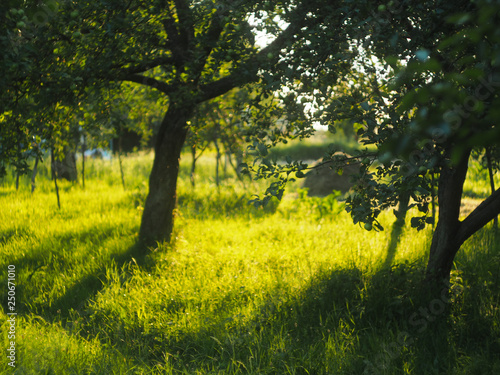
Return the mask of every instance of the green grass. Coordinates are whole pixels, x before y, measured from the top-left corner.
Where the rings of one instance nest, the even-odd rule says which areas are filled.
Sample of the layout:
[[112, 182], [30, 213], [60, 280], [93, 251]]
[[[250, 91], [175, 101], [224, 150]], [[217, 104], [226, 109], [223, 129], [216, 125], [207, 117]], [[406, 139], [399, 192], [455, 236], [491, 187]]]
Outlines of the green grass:
[[[22, 178], [20, 190], [15, 192], [13, 176], [5, 178], [0, 188], [0, 244], [2, 319], [2, 348], [7, 348], [7, 265], [16, 265], [17, 330], [16, 335], [17, 367], [13, 372], [4, 356], [0, 363], [2, 374], [430, 374], [498, 374], [500, 370], [500, 300], [500, 243], [498, 235], [489, 226], [465, 243], [456, 260], [450, 303], [427, 297], [420, 288], [432, 229], [416, 232], [406, 227], [392, 267], [383, 269], [390, 232], [367, 232], [354, 224], [336, 200], [312, 198], [291, 191], [282, 202], [258, 210], [246, 204], [252, 193], [262, 192], [263, 185], [235, 179], [228, 171], [217, 189], [214, 177], [215, 161], [210, 154], [198, 161], [196, 190], [191, 189], [188, 175], [190, 159], [187, 155], [182, 162], [174, 239], [171, 244], [161, 244], [140, 264], [133, 257], [152, 154], [138, 154], [124, 159], [126, 189], [122, 188], [117, 161], [96, 160], [87, 162], [86, 186], [61, 182], [61, 206], [59, 210], [46, 165], [41, 167], [36, 193], [31, 195], [28, 178]], [[472, 170], [467, 186], [471, 196], [480, 196], [488, 186], [485, 173]], [[381, 221], [388, 229], [394, 219], [391, 213], [383, 213]]]

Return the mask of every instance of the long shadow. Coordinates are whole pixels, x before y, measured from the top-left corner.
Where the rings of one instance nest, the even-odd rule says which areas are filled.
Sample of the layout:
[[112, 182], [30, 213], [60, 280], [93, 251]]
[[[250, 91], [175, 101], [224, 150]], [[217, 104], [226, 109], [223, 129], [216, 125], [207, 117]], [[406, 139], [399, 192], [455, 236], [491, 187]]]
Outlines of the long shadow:
[[97, 295], [97, 293], [105, 287], [106, 272], [110, 266], [115, 265], [119, 270], [123, 265], [132, 262], [147, 269], [152, 266], [146, 259], [147, 251], [141, 243], [137, 242], [122, 253], [112, 256], [107, 262], [97, 269], [81, 278], [71, 287], [67, 289], [63, 295], [52, 302], [50, 306], [42, 304], [33, 304], [32, 309], [49, 321], [55, 318], [64, 322], [71, 317], [71, 309], [78, 311], [85, 307], [87, 302]]
[[[390, 270], [382, 270], [372, 277], [369, 286], [359, 269], [342, 269], [320, 275], [296, 294], [285, 296], [278, 286], [268, 291], [269, 299], [256, 308], [254, 316], [241, 318], [237, 313], [238, 303], [233, 303], [234, 307], [212, 317], [200, 329], [191, 331], [182, 327], [166, 335], [165, 329], [137, 326], [130, 328], [127, 334], [130, 339], [119, 338], [129, 344], [125, 350], [116, 345], [116, 349], [131, 353], [141, 350], [143, 358], [153, 365], [164, 361], [166, 353], [173, 353], [175, 371], [202, 372], [217, 364], [231, 373], [250, 368], [256, 359], [265, 366], [272, 364], [275, 374], [289, 373], [290, 368], [294, 368], [293, 373], [300, 374], [325, 373], [326, 362], [335, 358], [327, 358], [306, 364], [297, 359], [310, 357], [310, 351], [329, 352], [325, 347], [330, 338], [349, 341], [351, 354], [343, 359], [344, 374], [363, 374], [369, 364], [363, 356], [371, 351], [364, 346], [363, 338], [371, 339], [382, 334], [389, 347], [394, 343], [386, 336], [404, 327], [412, 328], [408, 320], [419, 304], [418, 286], [421, 281], [419, 270], [405, 265]], [[388, 356], [390, 361], [399, 360], [405, 348], [401, 346]], [[380, 366], [379, 347], [374, 347], [373, 352], [373, 366]], [[183, 304], [169, 306], [169, 312], [175, 314], [177, 308], [182, 314]], [[113, 332], [109, 332], [107, 338], [113, 338]], [[143, 349], [145, 341], [149, 348]], [[238, 298], [235, 294], [227, 298]], [[242, 299], [239, 303], [249, 303]]]
[[382, 266], [384, 268], [389, 268], [394, 260], [400, 240], [404, 227], [407, 214], [410, 195], [408, 194], [402, 196], [399, 205], [398, 209], [395, 213], [396, 219], [392, 227], [390, 236], [390, 240], [387, 251], [387, 254]]
[[399, 244], [404, 227], [405, 223], [404, 219], [402, 220], [396, 219], [392, 226], [391, 230], [390, 239], [387, 249], [387, 253], [381, 268], [389, 268], [392, 264], [394, 260], [397, 253], [397, 249]]
[[21, 236], [25, 236], [30, 235], [31, 231], [28, 226], [24, 225], [25, 226], [20, 226], [16, 228], [9, 228], [8, 230], [4, 230], [0, 235], [0, 245], [4, 245], [15, 239], [16, 237]]
[[[0, 263], [0, 267], [4, 268], [9, 264], [13, 264], [20, 269], [35, 268], [46, 266], [47, 259], [50, 254], [49, 244], [40, 243], [40, 245], [35, 247], [30, 248], [29, 256], [21, 254], [2, 263]], [[110, 225], [103, 229], [101, 225], [98, 232], [93, 228], [89, 228], [88, 230], [75, 232], [71, 231], [58, 235], [53, 238], [54, 242], [69, 243], [73, 240], [78, 239], [79, 242], [96, 241], [104, 240], [109, 237], [116, 230], [115, 226]], [[28, 227], [24, 226], [16, 229], [12, 229], [2, 234], [0, 238], [0, 242], [6, 245], [10, 242], [20, 237], [29, 237], [35, 232]]]
[[[232, 300], [232, 307], [226, 309], [221, 305], [221, 313], [209, 318], [203, 326], [191, 331], [185, 326], [173, 331], [156, 325], [145, 327], [140, 324], [125, 328], [130, 331], [115, 336], [113, 319], [119, 322], [120, 318], [111, 316], [103, 327], [94, 327], [92, 335], [96, 337], [106, 331], [108, 339], [117, 341], [109, 343], [117, 350], [124, 350], [123, 356], [141, 352], [141, 360], [152, 366], [163, 363], [167, 352], [172, 358], [174, 370], [184, 373], [202, 373], [215, 362], [220, 370], [247, 372], [257, 358], [263, 364], [272, 364], [274, 374], [290, 373], [290, 367], [297, 374], [316, 374], [329, 373], [325, 369], [342, 355], [342, 374], [381, 374], [386, 367], [401, 368], [406, 363], [411, 363], [416, 373], [451, 373], [455, 365], [454, 350], [465, 348], [468, 355], [473, 345], [479, 351], [496, 351], [498, 347], [490, 348], [480, 340], [491, 335], [495, 325], [495, 317], [482, 314], [476, 290], [455, 296], [468, 299], [459, 306], [468, 306], [468, 311], [458, 312], [459, 316], [477, 317], [471, 326], [471, 342], [460, 343], [454, 348], [449, 344], [456, 336], [456, 323], [453, 314], [453, 304], [446, 299], [434, 300], [422, 286], [423, 270], [413, 265], [396, 265], [389, 269], [382, 269], [369, 277], [356, 268], [318, 273], [306, 286], [292, 294], [285, 295], [278, 285], [267, 291], [268, 298], [256, 309], [253, 316], [242, 318], [237, 315], [238, 305], [248, 303], [249, 295], [220, 291], [218, 301]], [[135, 244], [83, 278], [50, 306], [39, 306], [44, 317], [49, 321], [61, 310], [59, 316], [62, 321], [72, 318], [67, 310], [83, 305], [103, 288], [106, 270], [114, 261], [118, 267], [134, 259], [145, 268], [152, 266], [144, 256], [142, 244]], [[182, 313], [184, 304], [166, 301], [164, 306], [171, 314]], [[336, 352], [326, 345], [338, 345], [339, 349], [348, 345], [349, 350]], [[315, 361], [307, 362], [301, 358], [310, 358], [316, 354]], [[86, 324], [96, 324], [92, 319]], [[462, 334], [461, 339], [470, 339]], [[134, 339], [127, 340], [128, 335]]]
[[[16, 310], [17, 314], [26, 314], [35, 313], [50, 321], [56, 318], [63, 320], [69, 318], [71, 309], [77, 310], [81, 308], [104, 287], [103, 281], [106, 277], [106, 271], [112, 265], [120, 268], [127, 263], [132, 262], [148, 270], [152, 265], [147, 256], [150, 250], [141, 243], [137, 242], [122, 252], [112, 255], [98, 268], [83, 276], [70, 287], [66, 289], [64, 295], [51, 302], [50, 306], [42, 302], [33, 302], [34, 296], [26, 295], [27, 283], [36, 282], [37, 273], [54, 267], [53, 262], [57, 262], [57, 268], [71, 268], [71, 260], [62, 259], [58, 251], [52, 253], [52, 249], [48, 249], [49, 244], [41, 242], [39, 246], [31, 249], [28, 256], [22, 255], [1, 263], [2, 269], [7, 269], [7, 264], [14, 264], [17, 272], [16, 299], [17, 303]], [[99, 227], [99, 231], [94, 228], [78, 232], [68, 231], [54, 238], [53, 241], [57, 243], [69, 243], [77, 238], [79, 242], [93, 241], [95, 248], [102, 246], [106, 240], [115, 235], [116, 228], [111, 225], [105, 228]], [[6, 233], [3, 237], [3, 241], [8, 242], [18, 235], [19, 231], [15, 233]], [[3, 292], [1, 298], [3, 302], [2, 306], [7, 306], [7, 294]], [[28, 228], [23, 234], [29, 234]]]
[[[247, 303], [249, 297], [238, 293], [217, 291], [221, 305], [216, 316], [211, 316], [202, 326], [191, 330], [182, 323], [176, 329], [157, 326], [144, 326], [139, 323], [120, 328], [121, 334], [114, 333], [121, 317], [106, 315], [106, 323], [100, 328], [93, 319], [86, 322], [90, 326], [94, 325], [92, 336], [107, 337], [108, 343], [126, 355], [141, 352], [141, 360], [152, 366], [164, 363], [167, 352], [174, 370], [180, 373], [203, 373], [207, 371], [246, 372], [256, 364], [264, 366], [266, 373], [324, 374], [328, 373], [351, 374], [382, 374], [388, 368], [401, 368], [410, 362], [416, 373], [450, 373], [458, 365], [455, 351], [463, 349], [469, 354], [472, 346], [478, 351], [498, 349], [489, 347], [492, 341], [484, 345], [481, 341], [495, 325], [493, 317], [476, 319], [471, 330], [480, 330], [479, 334], [471, 332], [473, 345], [465, 342], [449, 345], [456, 335], [453, 306], [448, 300], [448, 294], [440, 294], [441, 302], [432, 297], [423, 286], [424, 269], [406, 264], [380, 270], [368, 277], [357, 269], [341, 269], [331, 272], [323, 272], [312, 278], [308, 285], [293, 294], [284, 294], [278, 285], [266, 292], [268, 298], [261, 303], [251, 317], [239, 317], [238, 306]], [[468, 295], [456, 294], [455, 299], [468, 298], [469, 311], [458, 316], [479, 316], [480, 304], [472, 290]], [[169, 313], [183, 315], [184, 304], [166, 300], [164, 307]], [[342, 361], [341, 371], [335, 372], [325, 370], [334, 368]], [[226, 309], [222, 302], [232, 300], [232, 306]]]
[[[248, 317], [241, 317], [238, 312], [238, 305], [248, 303], [247, 296], [233, 291], [221, 296], [222, 291], [216, 291], [220, 305], [216, 316], [211, 316], [200, 329], [189, 331], [184, 326], [177, 329], [137, 325], [124, 327], [120, 317], [107, 316], [102, 327], [97, 327], [95, 319], [87, 321], [88, 326], [81, 330], [81, 334], [91, 330], [90, 336], [117, 340], [110, 343], [116, 350], [123, 351], [123, 355], [141, 352], [141, 360], [153, 366], [165, 360], [165, 353], [170, 353], [176, 370], [182, 373], [202, 373], [215, 361], [220, 368], [232, 373], [237, 370], [243, 371], [251, 366], [251, 362], [258, 356], [260, 361], [272, 363], [276, 374], [287, 373], [288, 362], [293, 352], [307, 350], [308, 346], [324, 339], [324, 332], [339, 318], [346, 316], [351, 302], [359, 300], [359, 292], [362, 287], [362, 273], [356, 269], [334, 271], [326, 277], [321, 277], [313, 280], [310, 285], [298, 294], [285, 300], [282, 289], [277, 285], [272, 289], [267, 291], [268, 298], [257, 307], [255, 315]], [[173, 301], [165, 301], [163, 308], [173, 315], [182, 315], [186, 305]], [[286, 335], [291, 336], [289, 340], [291, 346], [282, 350], [271, 349], [279, 338]], [[306, 373], [305, 369], [293, 372], [297, 374], [320, 373], [313, 370]], [[231, 301], [231, 307], [224, 306], [224, 301]], [[233, 300], [241, 297], [239, 303]], [[118, 334], [116, 326], [120, 326]]]

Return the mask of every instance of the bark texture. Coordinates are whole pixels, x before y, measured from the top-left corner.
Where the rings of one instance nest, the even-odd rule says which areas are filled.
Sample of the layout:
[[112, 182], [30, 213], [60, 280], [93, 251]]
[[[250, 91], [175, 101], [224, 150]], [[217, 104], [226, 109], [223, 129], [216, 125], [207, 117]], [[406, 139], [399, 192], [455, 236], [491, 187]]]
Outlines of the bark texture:
[[148, 246], [153, 246], [158, 241], [170, 241], [173, 225], [173, 219], [176, 202], [176, 196], [177, 180], [179, 169], [179, 161], [182, 148], [185, 141], [187, 132], [186, 123], [191, 113], [190, 108], [176, 108], [172, 106], [167, 112], [164, 118], [159, 131], [155, 149], [155, 156], [149, 182], [149, 193], [146, 199], [142, 219], [140, 231], [140, 238], [143, 243]]
[[439, 205], [438, 222], [433, 235], [427, 268], [427, 278], [436, 280], [449, 279], [450, 272], [452, 267], [454, 258], [462, 243], [460, 243], [457, 234], [461, 224], [459, 220], [461, 199], [468, 166], [469, 151], [462, 158], [456, 166], [446, 166], [442, 168], [438, 181], [438, 201]]
[[433, 236], [427, 268], [427, 279], [438, 282], [449, 281], [450, 274], [455, 256], [463, 243], [475, 233], [500, 213], [500, 189], [498, 189], [486, 199], [462, 221], [459, 220], [461, 199], [468, 166], [469, 150], [456, 165], [442, 168], [438, 182], [438, 197], [439, 207], [438, 222]]

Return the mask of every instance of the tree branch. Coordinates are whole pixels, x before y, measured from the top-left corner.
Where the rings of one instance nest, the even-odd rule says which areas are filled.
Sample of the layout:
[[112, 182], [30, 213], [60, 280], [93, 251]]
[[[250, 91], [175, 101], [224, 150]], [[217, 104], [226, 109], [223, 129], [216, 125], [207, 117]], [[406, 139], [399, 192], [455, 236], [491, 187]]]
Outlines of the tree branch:
[[185, 45], [188, 46], [191, 44], [194, 38], [194, 30], [192, 14], [189, 5], [186, 0], [174, 0], [175, 5], [177, 13], [179, 20], [179, 33], [182, 40]]
[[159, 66], [166, 65], [175, 64], [175, 59], [170, 56], [162, 56], [155, 59], [133, 66], [125, 68], [122, 66], [115, 65], [110, 68], [114, 69], [118, 69], [126, 75], [141, 73], [149, 70]]
[[145, 85], [158, 90], [166, 94], [170, 94], [174, 89], [174, 87], [156, 79], [152, 77], [148, 77], [143, 75], [137, 74], [129, 74], [131, 75], [126, 75], [118, 80], [132, 82], [140, 84]]
[[224, 25], [221, 20], [227, 13], [224, 8], [219, 8], [213, 15], [209, 26], [207, 30], [201, 37], [201, 42], [204, 47], [202, 51], [199, 63], [197, 64], [199, 73], [196, 79], [197, 83], [201, 75], [202, 71], [209, 57], [217, 43], [222, 32], [224, 28]]
[[[167, 8], [169, 15], [161, 20], [167, 35], [167, 39], [164, 46], [171, 51], [174, 59], [174, 66], [180, 71], [182, 67], [189, 59], [189, 54], [186, 52], [189, 51], [189, 47], [186, 35], [185, 24], [181, 24], [181, 22], [176, 22], [175, 17], [169, 5]], [[178, 8], [177, 10], [177, 3], [175, 7], [178, 19], [180, 17]], [[192, 28], [192, 23], [190, 27]]]
[[461, 223], [458, 233], [458, 238], [461, 244], [462, 243], [493, 219], [500, 214], [500, 187], [471, 212]]
[[[302, 26], [302, 22], [292, 22], [285, 30], [281, 32], [276, 39], [246, 61], [236, 70], [229, 75], [218, 80], [201, 86], [200, 89], [201, 93], [198, 102], [209, 100], [226, 93], [232, 89], [258, 80], [258, 69], [262, 67], [263, 63], [272, 64], [276, 62], [279, 58], [279, 53], [284, 46], [289, 42]], [[273, 59], [267, 58], [269, 53], [273, 53]], [[304, 21], [303, 17], [300, 21]]]

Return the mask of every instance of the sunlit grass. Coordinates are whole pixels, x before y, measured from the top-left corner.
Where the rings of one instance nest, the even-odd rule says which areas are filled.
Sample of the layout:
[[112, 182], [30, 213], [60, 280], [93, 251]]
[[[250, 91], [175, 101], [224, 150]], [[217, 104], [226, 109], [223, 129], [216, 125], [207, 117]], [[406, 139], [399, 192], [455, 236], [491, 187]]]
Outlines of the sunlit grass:
[[[86, 187], [61, 181], [61, 210], [58, 206], [46, 165], [42, 166], [34, 195], [30, 193], [29, 178], [22, 178], [19, 191], [15, 192], [13, 175], [6, 178], [0, 188], [0, 257], [2, 280], [6, 280], [7, 264], [16, 265], [16, 296], [18, 317], [16, 341], [18, 374], [394, 374], [497, 374], [500, 364], [496, 355], [500, 348], [499, 281], [500, 247], [497, 234], [487, 227], [465, 243], [455, 262], [453, 302], [440, 311], [419, 293], [432, 228], [419, 232], [406, 227], [391, 267], [383, 269], [394, 216], [388, 211], [380, 219], [387, 231], [370, 233], [357, 226], [332, 198], [318, 199], [295, 193], [296, 184], [283, 201], [258, 210], [247, 203], [251, 195], [262, 192], [263, 184], [235, 178], [230, 169], [220, 173], [220, 187], [215, 187], [215, 157], [209, 153], [198, 162], [195, 190], [189, 180], [189, 154], [182, 158], [174, 242], [156, 247], [141, 265], [133, 257], [152, 158], [150, 152], [124, 158], [125, 185], [123, 189], [117, 160], [87, 160]], [[470, 190], [480, 193], [488, 183], [480, 172], [468, 180]], [[0, 364], [1, 371], [12, 374], [5, 358]], [[2, 306], [6, 306], [7, 288], [1, 287]], [[6, 314], [2, 313], [2, 332], [6, 332]], [[422, 308], [432, 312], [429, 319], [423, 318]], [[2, 335], [3, 348], [8, 339]]]

